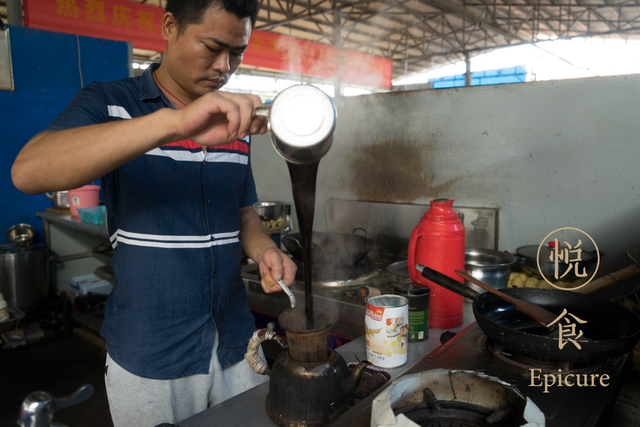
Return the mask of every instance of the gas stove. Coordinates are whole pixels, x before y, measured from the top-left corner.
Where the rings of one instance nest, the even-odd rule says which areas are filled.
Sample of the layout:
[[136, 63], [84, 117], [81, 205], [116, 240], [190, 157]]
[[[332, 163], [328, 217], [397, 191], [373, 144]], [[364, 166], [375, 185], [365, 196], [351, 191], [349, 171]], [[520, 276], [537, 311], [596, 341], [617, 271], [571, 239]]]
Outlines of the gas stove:
[[[632, 357], [628, 354], [612, 360], [605, 360], [591, 366], [569, 366], [545, 360], [532, 360], [525, 355], [515, 355], [507, 349], [498, 347], [491, 343], [475, 322], [405, 372], [403, 376], [434, 369], [460, 370], [479, 372], [495, 377], [515, 387], [526, 397], [530, 398], [545, 415], [547, 427], [576, 427], [605, 426], [607, 417], [621, 389], [624, 379], [630, 373]], [[332, 426], [368, 426], [371, 412], [372, 395], [362, 401], [339, 418]], [[456, 420], [456, 426], [478, 426], [471, 421]], [[555, 385], [545, 386], [545, 378], [551, 384], [551, 378], [544, 375], [555, 376]], [[562, 373], [562, 386], [558, 385], [559, 369]], [[605, 386], [600, 382], [600, 378], [608, 378], [604, 382]], [[423, 425], [440, 425], [428, 423]]]

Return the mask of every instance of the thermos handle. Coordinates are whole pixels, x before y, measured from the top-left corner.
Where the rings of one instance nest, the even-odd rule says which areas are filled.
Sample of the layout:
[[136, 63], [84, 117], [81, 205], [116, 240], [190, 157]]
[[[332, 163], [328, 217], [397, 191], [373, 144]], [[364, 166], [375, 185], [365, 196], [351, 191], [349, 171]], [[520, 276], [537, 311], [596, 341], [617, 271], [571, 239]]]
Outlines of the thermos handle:
[[408, 268], [411, 280], [415, 283], [424, 284], [421, 280], [421, 277], [419, 273], [415, 268], [416, 260], [416, 253], [417, 242], [422, 234], [418, 228], [414, 228], [409, 242], [408, 255]]

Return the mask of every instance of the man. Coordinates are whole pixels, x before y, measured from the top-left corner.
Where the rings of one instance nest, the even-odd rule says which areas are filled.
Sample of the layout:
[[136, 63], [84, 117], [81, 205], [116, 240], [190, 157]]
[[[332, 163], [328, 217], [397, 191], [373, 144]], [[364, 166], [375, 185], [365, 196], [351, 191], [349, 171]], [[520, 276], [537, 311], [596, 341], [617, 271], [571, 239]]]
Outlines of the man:
[[182, 420], [265, 380], [250, 370], [242, 358], [255, 325], [248, 308], [240, 270], [242, 251], [259, 264], [265, 292], [281, 290], [276, 280], [282, 278], [288, 286], [294, 281], [296, 266], [268, 237], [252, 205], [257, 200], [249, 159], [247, 135], [267, 132], [265, 117], [253, 117], [252, 110], [262, 105], [258, 97], [218, 92], [241, 63], [257, 13], [257, 0], [168, 0], [161, 30], [167, 44], [162, 63], [150, 66], [141, 77], [106, 83], [93, 83], [80, 91], [52, 124], [26, 144], [14, 163], [11, 175], [16, 186], [29, 194], [76, 188], [101, 177], [103, 201], [107, 207], [109, 232], [115, 251], [111, 264], [115, 272], [116, 285], [108, 300], [101, 334], [106, 338], [108, 351], [105, 379], [114, 425], [143, 427]]

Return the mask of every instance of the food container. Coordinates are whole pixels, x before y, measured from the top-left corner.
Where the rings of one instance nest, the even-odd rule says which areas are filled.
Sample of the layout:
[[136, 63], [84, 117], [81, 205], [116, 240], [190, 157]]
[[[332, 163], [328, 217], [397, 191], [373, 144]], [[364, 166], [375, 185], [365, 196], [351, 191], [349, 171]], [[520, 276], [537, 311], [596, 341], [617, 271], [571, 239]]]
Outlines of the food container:
[[106, 206], [97, 206], [95, 207], [77, 209], [81, 222], [90, 224], [95, 225], [102, 225], [106, 224]]
[[107, 281], [100, 278], [94, 274], [85, 275], [74, 277], [70, 279], [70, 287], [78, 291], [79, 295], [86, 295], [90, 293], [107, 295], [113, 290], [113, 285]]
[[85, 186], [72, 190], [68, 190], [68, 196], [70, 207], [70, 212], [72, 216], [78, 218], [79, 214], [76, 210], [89, 207], [94, 207], [99, 205], [99, 196], [100, 186], [96, 185], [85, 185]]
[[398, 295], [382, 295], [368, 298], [365, 319], [366, 347], [367, 360], [374, 365], [385, 368], [393, 368], [404, 365], [407, 361], [408, 339], [408, 299]]

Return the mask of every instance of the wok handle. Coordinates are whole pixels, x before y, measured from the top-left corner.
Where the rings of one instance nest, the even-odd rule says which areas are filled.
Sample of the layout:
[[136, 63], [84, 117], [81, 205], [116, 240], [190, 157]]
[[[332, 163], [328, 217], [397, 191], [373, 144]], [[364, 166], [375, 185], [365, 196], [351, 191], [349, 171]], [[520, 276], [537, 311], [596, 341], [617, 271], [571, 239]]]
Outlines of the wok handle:
[[425, 278], [436, 284], [441, 286], [446, 289], [467, 298], [474, 299], [480, 294], [460, 282], [442, 273], [418, 263], [415, 266], [416, 270], [420, 271], [421, 275]]
[[640, 273], [640, 266], [636, 265], [632, 265], [617, 271], [593, 281], [582, 287], [574, 291], [576, 292], [585, 294], [592, 293], [611, 286], [619, 282], [634, 276]]

